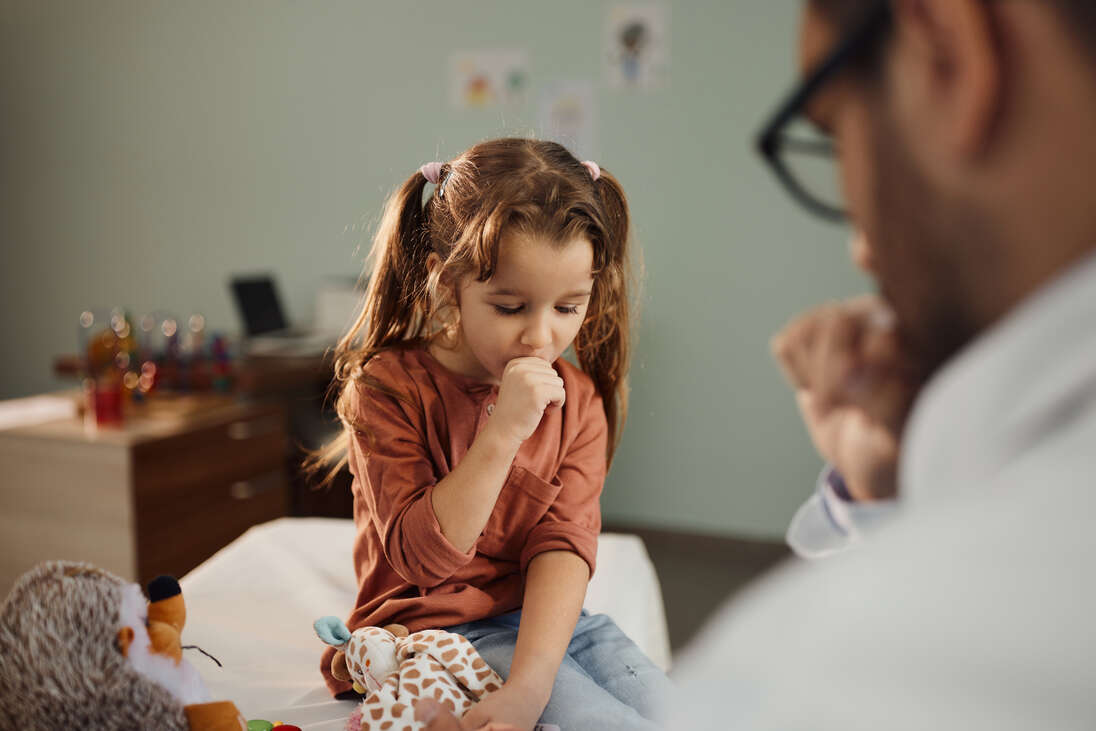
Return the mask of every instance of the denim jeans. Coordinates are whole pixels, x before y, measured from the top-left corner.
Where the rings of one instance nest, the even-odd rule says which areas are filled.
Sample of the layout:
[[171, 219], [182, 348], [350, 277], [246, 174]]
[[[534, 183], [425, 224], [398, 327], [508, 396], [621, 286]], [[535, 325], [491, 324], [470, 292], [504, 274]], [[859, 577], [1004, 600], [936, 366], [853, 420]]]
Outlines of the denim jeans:
[[[590, 615], [583, 609], [556, 677], [549, 702], [540, 719], [540, 723], [558, 725], [562, 731], [646, 731], [660, 728], [673, 687], [666, 675], [605, 615]], [[522, 611], [518, 610], [507, 614], [445, 628], [467, 638], [487, 663], [504, 678], [508, 678]]]

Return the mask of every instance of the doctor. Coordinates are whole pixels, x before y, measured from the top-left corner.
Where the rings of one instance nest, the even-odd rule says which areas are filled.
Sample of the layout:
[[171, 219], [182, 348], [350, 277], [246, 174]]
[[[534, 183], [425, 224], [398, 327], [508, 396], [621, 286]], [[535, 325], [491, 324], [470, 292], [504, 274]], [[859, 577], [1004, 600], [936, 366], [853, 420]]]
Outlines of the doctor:
[[[788, 537], [797, 550], [813, 554], [834, 552], [859, 539], [865, 544], [822, 562], [796, 566], [772, 576], [718, 615], [682, 660], [677, 678], [685, 694], [674, 729], [1096, 729], [1096, 245], [1096, 4], [1088, 0], [811, 0], [804, 4], [800, 51], [804, 82], [763, 134], [763, 151], [796, 199], [830, 219], [848, 219], [861, 234], [852, 241], [853, 260], [875, 278], [881, 295], [810, 311], [773, 340], [817, 448], [836, 469], [825, 474], [817, 495], [798, 514]], [[842, 200], [797, 174], [795, 156], [836, 150]], [[823, 134], [808, 147], [787, 137], [786, 123], [803, 115]]]
[[[799, 50], [804, 79], [763, 134], [762, 151], [797, 201], [829, 219], [850, 221], [858, 232], [852, 258], [876, 279], [880, 295], [805, 313], [773, 340], [818, 451], [834, 466], [793, 524], [788, 539], [802, 552], [837, 556], [777, 571], [719, 613], [677, 665], [682, 697], [672, 729], [917, 729], [1096, 729], [1096, 187], [1096, 4], [1089, 0], [805, 0]], [[842, 194], [799, 174], [799, 156], [833, 156]], [[804, 117], [820, 131], [816, 140], [796, 140], [786, 132], [789, 122]], [[455, 721], [439, 717], [432, 728], [456, 728]]]

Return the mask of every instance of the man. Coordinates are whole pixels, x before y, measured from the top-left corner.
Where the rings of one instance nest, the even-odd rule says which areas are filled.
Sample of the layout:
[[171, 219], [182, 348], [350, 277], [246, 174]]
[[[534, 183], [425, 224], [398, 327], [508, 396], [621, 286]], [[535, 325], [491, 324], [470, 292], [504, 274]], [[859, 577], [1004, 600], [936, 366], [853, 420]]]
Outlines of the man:
[[[770, 576], [717, 616], [677, 665], [682, 697], [673, 729], [1090, 729], [1096, 727], [1096, 530], [1096, 199], [1088, 175], [1096, 166], [1096, 2], [1075, 0], [809, 0], [804, 7], [800, 50], [806, 81], [765, 131], [763, 150], [797, 198], [828, 218], [849, 218], [861, 235], [853, 242], [854, 259], [878, 281], [880, 296], [822, 308], [795, 321], [774, 342], [817, 447], [836, 468], [790, 535], [829, 552], [859, 533], [867, 544], [819, 563], [796, 565]], [[782, 129], [803, 114], [834, 142], [844, 201], [827, 200], [796, 173], [792, 156], [829, 150], [825, 141], [791, 142]], [[866, 520], [862, 508], [890, 515]]]
[[[853, 241], [854, 258], [878, 283], [882, 301], [859, 300], [809, 313], [776, 337], [775, 348], [794, 386], [815, 444], [846, 479], [825, 482], [821, 504], [837, 534], [859, 527], [855, 502], [900, 496], [902, 505], [854, 551], [773, 576], [716, 619], [679, 666], [684, 699], [674, 728], [889, 729], [1096, 728], [1096, 589], [1090, 579], [1096, 551], [1096, 311], [1096, 197], [1086, 177], [1096, 156], [1096, 5], [1087, 0], [815, 0], [806, 4], [801, 39], [802, 65], [824, 77], [792, 103], [836, 143], [848, 217], [862, 235]], [[802, 200], [833, 218], [839, 213], [791, 176], [783, 176]], [[771, 141], [779, 134], [780, 116], [767, 134], [769, 157], [781, 163]]]

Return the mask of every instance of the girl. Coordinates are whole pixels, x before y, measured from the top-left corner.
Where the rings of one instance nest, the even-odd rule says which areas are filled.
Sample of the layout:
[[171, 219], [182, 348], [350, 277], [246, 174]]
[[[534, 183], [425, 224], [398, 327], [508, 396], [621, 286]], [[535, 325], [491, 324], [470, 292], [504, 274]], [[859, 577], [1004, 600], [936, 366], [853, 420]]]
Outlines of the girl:
[[[401, 623], [413, 631], [441, 627], [466, 636], [507, 683], [464, 717], [468, 729], [496, 720], [530, 730], [538, 720], [571, 729], [651, 729], [669, 681], [606, 616], [590, 616], [580, 610], [593, 569], [600, 526], [599, 493], [627, 411], [629, 218], [625, 198], [616, 180], [592, 163], [581, 163], [557, 143], [504, 138], [477, 145], [452, 162], [423, 165], [388, 202], [373, 246], [371, 275], [363, 312], [337, 348], [338, 412], [347, 428], [326, 456], [346, 462], [352, 474], [357, 534], [354, 556], [360, 591], [348, 627]], [[321, 666], [334, 694], [350, 690], [329, 675], [330, 649]], [[572, 344], [581, 370], [560, 357]], [[423, 203], [427, 183], [436, 186]]]

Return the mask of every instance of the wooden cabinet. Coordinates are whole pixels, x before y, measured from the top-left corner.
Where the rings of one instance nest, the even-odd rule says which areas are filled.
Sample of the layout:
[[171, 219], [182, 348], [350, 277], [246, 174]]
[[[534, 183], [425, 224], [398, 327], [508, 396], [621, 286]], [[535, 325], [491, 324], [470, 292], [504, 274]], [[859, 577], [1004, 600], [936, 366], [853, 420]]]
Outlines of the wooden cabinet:
[[281, 406], [239, 403], [223, 397], [190, 397], [151, 403], [145, 413], [117, 429], [88, 429], [80, 419], [68, 419], [0, 431], [0, 596], [6, 593], [16, 577], [39, 561], [56, 558], [89, 561], [142, 584], [159, 573], [181, 576], [252, 526], [288, 514], [289, 498], [286, 463], [288, 443], [285, 412]]

